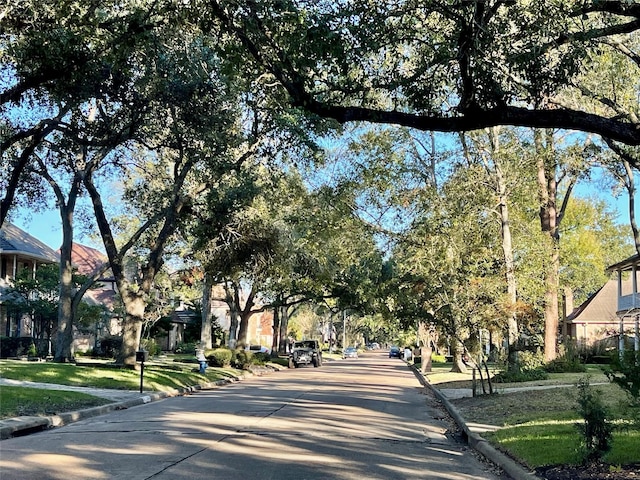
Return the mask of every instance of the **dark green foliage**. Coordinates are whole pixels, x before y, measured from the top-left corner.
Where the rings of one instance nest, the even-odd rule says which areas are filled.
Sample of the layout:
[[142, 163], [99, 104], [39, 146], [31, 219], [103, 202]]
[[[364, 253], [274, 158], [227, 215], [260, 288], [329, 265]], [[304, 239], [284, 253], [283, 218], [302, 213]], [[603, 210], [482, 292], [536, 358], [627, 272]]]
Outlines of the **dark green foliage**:
[[514, 383], [541, 380], [546, 380], [548, 377], [548, 373], [542, 369], [531, 369], [533, 370], [511, 371], [507, 371], [496, 374], [493, 378], [494, 383]]
[[576, 425], [583, 437], [584, 461], [587, 462], [601, 459], [611, 448], [613, 426], [606, 418], [610, 415], [604, 406], [600, 397], [600, 392], [594, 390], [590, 387], [588, 379], [584, 378], [578, 384], [579, 397], [578, 395], [578, 412], [584, 418], [584, 423], [580, 423]]
[[244, 369], [252, 364], [251, 360], [253, 356], [252, 352], [241, 349], [237, 349], [232, 352], [232, 356], [231, 365], [239, 369]]
[[605, 370], [605, 373], [611, 382], [619, 386], [631, 395], [638, 404], [640, 401], [640, 352], [632, 351], [626, 351], [621, 359], [617, 356], [613, 358], [610, 368]]
[[518, 352], [518, 369], [522, 371], [528, 371], [538, 369], [542, 369], [544, 364], [544, 356], [542, 351], [539, 348], [535, 351], [529, 351], [527, 350]]
[[218, 348], [213, 350], [205, 352], [205, 354], [208, 360], [210, 365], [216, 367], [229, 367], [231, 364], [233, 354], [232, 351], [226, 348]]
[[618, 354], [616, 350], [611, 348], [610, 342], [606, 341], [600, 341], [587, 346], [583, 346], [580, 350], [579, 354], [584, 364], [610, 364], [614, 355]]
[[8, 358], [23, 355], [32, 354], [28, 352], [33, 344], [36, 349], [36, 355], [32, 356], [45, 356], [47, 351], [47, 340], [37, 339], [30, 337], [8, 337], [2, 336], [0, 339], [0, 358]]
[[200, 341], [201, 326], [201, 322], [192, 322], [194, 323], [189, 323], [185, 326], [184, 337], [186, 342], [189, 342], [194, 344]]
[[152, 357], [157, 355], [161, 353], [161, 349], [160, 347], [154, 339], [143, 339], [141, 342], [141, 348], [149, 352], [149, 357]]
[[122, 345], [122, 337], [116, 336], [110, 336], [104, 338], [99, 341], [99, 347], [97, 352], [96, 352], [99, 356], [109, 358], [115, 358], [116, 354], [120, 349]]
[[252, 364], [263, 365], [268, 362], [271, 361], [271, 357], [269, 353], [263, 352], [255, 352], [252, 357]]
[[183, 354], [195, 354], [196, 347], [196, 343], [194, 342], [184, 342], [176, 345], [174, 349], [174, 353]]
[[565, 355], [557, 358], [548, 363], [544, 366], [544, 370], [550, 373], [579, 373], [586, 372], [586, 367], [580, 360], [579, 356], [569, 356]]

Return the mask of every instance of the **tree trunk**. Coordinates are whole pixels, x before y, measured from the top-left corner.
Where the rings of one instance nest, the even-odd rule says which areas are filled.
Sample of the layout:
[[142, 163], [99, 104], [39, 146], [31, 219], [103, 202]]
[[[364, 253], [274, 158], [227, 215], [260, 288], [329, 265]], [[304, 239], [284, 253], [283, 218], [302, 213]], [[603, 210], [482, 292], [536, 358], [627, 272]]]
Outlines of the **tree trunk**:
[[457, 339], [453, 337], [451, 339], [451, 353], [453, 357], [453, 364], [451, 372], [458, 373], [467, 373], [467, 368], [463, 361], [462, 357], [464, 350], [461, 342]]
[[249, 325], [250, 319], [253, 313], [255, 294], [255, 292], [253, 285], [243, 308], [240, 308], [239, 301], [240, 298], [239, 293], [240, 286], [237, 284], [237, 292], [236, 299], [238, 302], [239, 315], [240, 319], [238, 337], [238, 344], [241, 346], [248, 346], [250, 342], [249, 333]]
[[545, 293], [544, 297], [545, 333], [544, 337], [545, 341], [544, 356], [547, 362], [557, 358], [557, 346], [559, 323], [558, 292], [559, 250], [557, 242], [552, 237], [550, 248], [550, 263], [545, 273]]
[[139, 348], [145, 309], [145, 303], [143, 297], [134, 293], [130, 293], [122, 297], [125, 308], [126, 315], [122, 325], [122, 347], [119, 352], [115, 362], [119, 365], [131, 368], [136, 368], [136, 353]]
[[68, 249], [70, 252], [70, 247], [61, 247], [60, 276], [59, 298], [58, 315], [58, 321], [54, 361], [63, 363], [66, 362], [73, 362], [73, 332], [72, 309], [72, 297], [73, 293], [72, 276], [72, 270], [70, 258], [65, 258], [64, 250]]
[[635, 214], [635, 191], [634, 174], [630, 164], [626, 159], [623, 159], [623, 164], [626, 174], [626, 180], [625, 184], [628, 192], [629, 200], [629, 206], [630, 224], [632, 229], [636, 251], [640, 256], [640, 231], [638, 227]]
[[[227, 345], [230, 349], [235, 349], [237, 345], [238, 315], [238, 306], [236, 302], [238, 298], [236, 289], [232, 282], [226, 281], [225, 284], [225, 292], [226, 302], [229, 307], [230, 320], [229, 335]], [[229, 283], [232, 283], [231, 287]], [[233, 287], [234, 291], [231, 291]]]
[[418, 320], [418, 336], [420, 348], [421, 364], [421, 373], [432, 372], [432, 358], [431, 360], [432, 352], [432, 340], [429, 327], [424, 320]]
[[557, 194], [557, 188], [556, 175], [557, 163], [552, 145], [552, 132], [546, 132], [547, 145], [544, 145], [541, 130], [534, 130], [534, 140], [536, 148], [540, 207], [539, 213], [542, 232], [548, 237], [548, 251], [549, 257], [544, 274], [545, 287], [544, 302], [545, 330], [544, 336], [545, 340], [544, 355], [546, 361], [551, 361], [557, 357], [557, 332], [559, 323], [558, 312], [558, 280], [559, 258], [558, 246], [559, 236], [557, 221], [558, 217], [556, 198]]
[[276, 305], [273, 309], [272, 337], [272, 341], [271, 352], [272, 356], [276, 356], [276, 354], [280, 352], [281, 347], [280, 334], [280, 317], [279, 313], [280, 307]]
[[212, 336], [211, 313], [212, 276], [205, 270], [203, 281], [203, 297], [202, 302], [200, 342], [204, 348], [208, 349], [212, 348]]
[[62, 222], [63, 232], [63, 237], [60, 249], [60, 276], [58, 319], [57, 333], [54, 362], [74, 362], [73, 343], [73, 277], [72, 254], [73, 230], [72, 222], [73, 212], [71, 209], [75, 203], [75, 198], [71, 203], [71, 207], [64, 204], [63, 198], [59, 194], [58, 199]]
[[284, 305], [280, 307], [281, 316], [280, 325], [280, 333], [279, 331], [280, 339], [280, 350], [279, 350], [281, 354], [286, 354], [286, 350], [288, 343], [288, 323], [289, 319], [287, 306]]

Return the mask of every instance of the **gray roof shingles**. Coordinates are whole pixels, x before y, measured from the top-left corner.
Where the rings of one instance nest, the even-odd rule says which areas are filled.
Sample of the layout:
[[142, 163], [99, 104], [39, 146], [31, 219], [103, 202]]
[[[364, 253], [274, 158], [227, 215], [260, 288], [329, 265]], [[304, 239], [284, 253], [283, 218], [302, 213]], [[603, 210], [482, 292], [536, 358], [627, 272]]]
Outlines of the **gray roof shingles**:
[[17, 254], [31, 257], [37, 260], [45, 262], [59, 262], [59, 256], [57, 252], [39, 240], [10, 223], [5, 222], [0, 229], [0, 253], [5, 254]]

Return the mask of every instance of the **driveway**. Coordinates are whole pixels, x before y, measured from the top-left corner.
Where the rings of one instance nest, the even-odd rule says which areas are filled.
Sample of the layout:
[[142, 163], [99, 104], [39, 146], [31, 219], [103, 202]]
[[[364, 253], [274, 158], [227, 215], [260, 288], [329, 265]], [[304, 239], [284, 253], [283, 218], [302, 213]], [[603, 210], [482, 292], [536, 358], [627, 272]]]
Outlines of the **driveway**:
[[491, 470], [476, 458], [473, 451], [447, 434], [448, 425], [438, 404], [426, 394], [420, 383], [402, 361], [388, 358], [386, 353], [370, 352], [358, 358], [327, 362], [320, 368], [309, 367], [278, 372], [262, 377], [255, 377], [220, 388], [199, 391], [190, 395], [170, 398], [88, 419], [60, 428], [0, 442], [0, 475], [2, 479], [189, 479], [343, 479], [497, 479]]

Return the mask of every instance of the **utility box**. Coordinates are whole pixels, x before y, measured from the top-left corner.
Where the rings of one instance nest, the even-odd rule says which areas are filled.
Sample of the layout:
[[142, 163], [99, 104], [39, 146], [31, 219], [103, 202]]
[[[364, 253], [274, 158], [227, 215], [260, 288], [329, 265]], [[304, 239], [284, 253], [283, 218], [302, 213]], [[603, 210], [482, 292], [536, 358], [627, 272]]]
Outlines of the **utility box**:
[[144, 363], [145, 362], [148, 360], [149, 352], [145, 350], [138, 350], [140, 351], [136, 351], [136, 361]]

